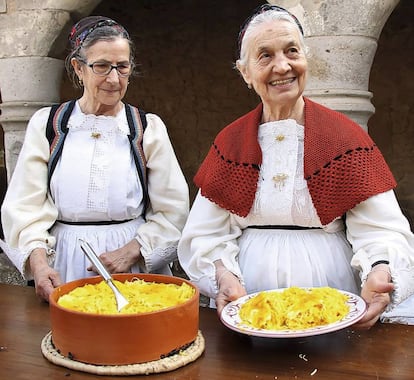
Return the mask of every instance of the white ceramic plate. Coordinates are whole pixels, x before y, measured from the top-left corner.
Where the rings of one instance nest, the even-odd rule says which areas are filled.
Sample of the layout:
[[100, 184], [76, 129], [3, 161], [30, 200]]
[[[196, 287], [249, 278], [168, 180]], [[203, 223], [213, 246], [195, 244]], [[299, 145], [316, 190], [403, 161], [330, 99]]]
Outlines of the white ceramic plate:
[[[221, 319], [224, 325], [225, 325], [231, 329], [244, 334], [261, 337], [278, 338], [289, 338], [304, 337], [328, 333], [348, 327], [360, 320], [366, 312], [366, 303], [362, 298], [354, 294], [340, 290], [340, 292], [348, 296], [348, 300], [347, 302], [350, 308], [349, 313], [341, 320], [327, 325], [319, 326], [301, 330], [271, 330], [254, 328], [246, 325], [242, 322], [239, 316], [240, 307], [248, 300], [257, 295], [259, 292], [247, 295], [227, 304], [224, 308], [221, 314]], [[281, 291], [286, 289], [277, 289], [268, 291], [266, 292]]]

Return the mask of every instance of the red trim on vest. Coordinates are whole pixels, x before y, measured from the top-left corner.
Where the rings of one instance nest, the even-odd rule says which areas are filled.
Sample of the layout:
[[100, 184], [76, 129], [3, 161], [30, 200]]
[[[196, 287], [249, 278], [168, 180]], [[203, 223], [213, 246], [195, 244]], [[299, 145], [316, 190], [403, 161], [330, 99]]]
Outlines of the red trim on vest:
[[[305, 103], [304, 175], [315, 207], [322, 224], [326, 225], [371, 196], [394, 188], [396, 183], [391, 172], [378, 148], [367, 133], [357, 124], [341, 113], [329, 109], [304, 97]], [[224, 209], [243, 217], [248, 216], [254, 201], [262, 157], [261, 150], [257, 139], [258, 129], [262, 114], [262, 103], [255, 109], [227, 126], [219, 133], [194, 178], [194, 182], [201, 190], [201, 194]]]

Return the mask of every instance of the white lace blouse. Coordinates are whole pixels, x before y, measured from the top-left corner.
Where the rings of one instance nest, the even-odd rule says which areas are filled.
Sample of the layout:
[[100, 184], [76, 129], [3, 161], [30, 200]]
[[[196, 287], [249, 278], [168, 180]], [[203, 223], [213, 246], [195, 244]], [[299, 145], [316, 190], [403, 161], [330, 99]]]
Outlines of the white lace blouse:
[[51, 185], [51, 193], [59, 213], [58, 220], [77, 221], [99, 221], [132, 219], [141, 216], [143, 206], [142, 201], [143, 195], [130, 145], [128, 138], [129, 130], [124, 109], [115, 116], [99, 116], [83, 114], [77, 103], [68, 122], [69, 131], [65, 140], [61, 157], [52, 176]]

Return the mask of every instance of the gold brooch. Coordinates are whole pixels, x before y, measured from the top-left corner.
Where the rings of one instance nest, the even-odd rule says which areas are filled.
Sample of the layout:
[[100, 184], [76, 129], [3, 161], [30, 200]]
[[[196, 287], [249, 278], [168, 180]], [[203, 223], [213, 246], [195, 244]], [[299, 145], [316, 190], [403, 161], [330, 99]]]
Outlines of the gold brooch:
[[285, 137], [284, 135], [280, 134], [276, 136], [275, 140], [281, 142], [279, 141], [283, 141]]
[[97, 139], [101, 137], [101, 134], [98, 132], [92, 132], [91, 135], [91, 137]]
[[285, 182], [285, 181], [288, 177], [288, 175], [284, 173], [278, 173], [272, 177], [272, 179], [275, 183], [275, 188], [276, 186], [279, 190], [284, 186]]

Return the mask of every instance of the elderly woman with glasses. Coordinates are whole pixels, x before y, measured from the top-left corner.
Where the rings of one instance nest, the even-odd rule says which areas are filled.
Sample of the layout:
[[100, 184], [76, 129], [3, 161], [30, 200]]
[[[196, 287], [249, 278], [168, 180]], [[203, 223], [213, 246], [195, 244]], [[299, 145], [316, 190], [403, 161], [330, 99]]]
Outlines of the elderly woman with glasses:
[[164, 123], [157, 115], [143, 112], [137, 108], [123, 102], [134, 67], [134, 45], [124, 27], [107, 17], [93, 16], [83, 19], [73, 26], [69, 38], [71, 50], [66, 60], [67, 71], [74, 84], [83, 90], [81, 97], [53, 108], [47, 107], [35, 112], [28, 125], [25, 140], [2, 207], [2, 221], [6, 244], [2, 241], [2, 247], [27, 280], [34, 279], [37, 294], [46, 301], [53, 289], [63, 283], [97, 274], [81, 249], [79, 239], [86, 240], [100, 256], [101, 260], [111, 273], [130, 272], [150, 272], [171, 274], [170, 265], [177, 257], [177, 246], [189, 209], [188, 186], [178, 163]]
[[219, 133], [194, 179], [199, 191], [190, 212], [178, 249], [180, 263], [192, 281], [214, 301], [219, 314], [227, 303], [244, 295], [261, 291], [294, 286], [305, 287], [327, 286], [362, 295], [369, 307], [358, 326], [371, 327], [385, 309], [389, 310], [414, 293], [414, 237], [394, 195], [395, 181], [377, 147], [361, 127], [343, 115], [320, 105], [303, 96], [307, 73], [306, 49], [302, 28], [296, 17], [283, 8], [265, 5], [256, 10], [241, 28], [239, 35], [239, 56], [236, 66], [248, 87], [256, 92], [261, 101], [257, 108], [233, 122]]

